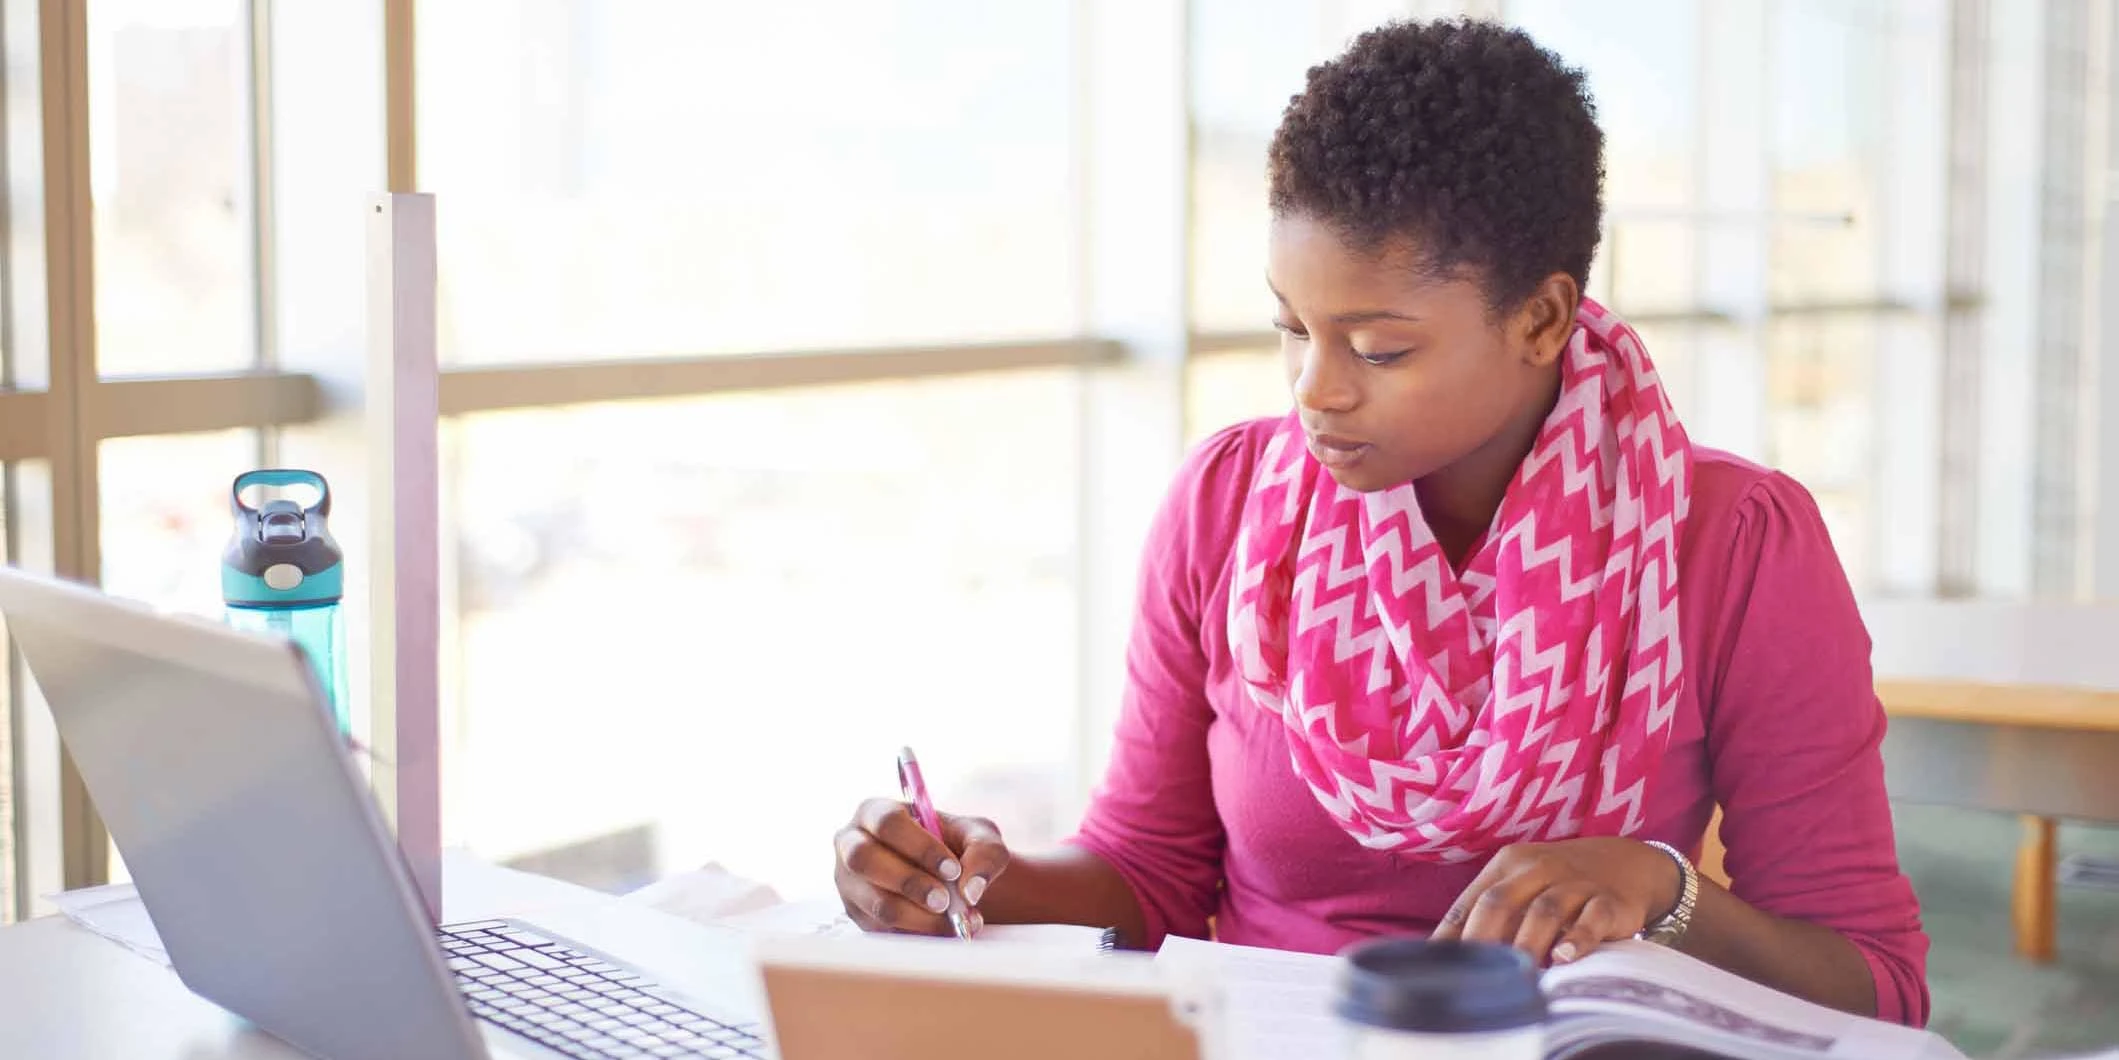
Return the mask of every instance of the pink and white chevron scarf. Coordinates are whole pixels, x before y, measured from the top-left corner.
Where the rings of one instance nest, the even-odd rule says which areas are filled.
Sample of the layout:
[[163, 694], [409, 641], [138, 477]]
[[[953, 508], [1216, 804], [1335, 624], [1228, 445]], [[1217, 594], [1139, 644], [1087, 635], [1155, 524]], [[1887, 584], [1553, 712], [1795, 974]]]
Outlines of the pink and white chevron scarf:
[[1253, 699], [1284, 720], [1294, 769], [1336, 821], [1364, 846], [1434, 861], [1467, 861], [1514, 842], [1637, 831], [1647, 790], [1668, 741], [1684, 668], [1679, 636], [1677, 548], [1690, 496], [1691, 448], [1637, 334], [1615, 315], [1585, 298], [1564, 358], [1561, 394], [1484, 537], [1457, 574], [1425, 524], [1411, 483], [1364, 495], [1339, 486], [1311, 455], [1293, 414], [1269, 442], [1243, 511], [1229, 621], [1232, 653]]

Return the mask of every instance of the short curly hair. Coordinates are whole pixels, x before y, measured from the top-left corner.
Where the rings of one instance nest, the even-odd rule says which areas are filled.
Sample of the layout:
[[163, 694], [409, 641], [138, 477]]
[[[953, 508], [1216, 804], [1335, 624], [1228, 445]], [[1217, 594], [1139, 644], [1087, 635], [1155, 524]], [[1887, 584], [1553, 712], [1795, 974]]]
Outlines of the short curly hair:
[[1291, 99], [1269, 149], [1269, 203], [1275, 216], [1305, 216], [1330, 225], [1365, 251], [1378, 252], [1394, 237], [1410, 237], [1424, 255], [1420, 268], [1446, 274], [1467, 266], [1477, 270], [1492, 308], [1512, 308], [1554, 272], [1566, 272], [1585, 288], [1602, 224], [1603, 137], [1583, 75], [1521, 31], [1492, 22], [1461, 20], [1392, 23], [1360, 35], [1341, 56], [1310, 69], [1304, 90]]

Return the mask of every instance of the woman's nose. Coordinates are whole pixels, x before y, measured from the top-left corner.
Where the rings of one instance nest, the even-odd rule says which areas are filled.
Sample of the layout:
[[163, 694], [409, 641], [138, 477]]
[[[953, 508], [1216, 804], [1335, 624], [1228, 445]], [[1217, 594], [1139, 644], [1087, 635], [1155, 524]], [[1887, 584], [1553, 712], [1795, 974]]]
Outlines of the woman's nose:
[[1319, 413], [1333, 413], [1349, 411], [1358, 403], [1358, 390], [1345, 357], [1335, 355], [1321, 343], [1313, 341], [1305, 344], [1294, 360], [1294, 375], [1291, 388], [1295, 401], [1304, 409]]

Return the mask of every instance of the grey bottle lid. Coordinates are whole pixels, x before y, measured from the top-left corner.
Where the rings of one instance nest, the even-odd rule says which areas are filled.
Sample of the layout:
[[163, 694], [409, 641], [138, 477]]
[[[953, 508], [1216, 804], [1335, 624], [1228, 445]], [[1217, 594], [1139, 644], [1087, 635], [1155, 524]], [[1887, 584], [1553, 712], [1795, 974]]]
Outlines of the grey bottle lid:
[[1333, 1009], [1340, 1018], [1357, 1024], [1396, 1031], [1435, 1034], [1494, 1032], [1539, 1025], [1546, 1017], [1547, 1007], [1534, 965], [1522, 951], [1496, 944], [1391, 936], [1362, 942], [1346, 950]]

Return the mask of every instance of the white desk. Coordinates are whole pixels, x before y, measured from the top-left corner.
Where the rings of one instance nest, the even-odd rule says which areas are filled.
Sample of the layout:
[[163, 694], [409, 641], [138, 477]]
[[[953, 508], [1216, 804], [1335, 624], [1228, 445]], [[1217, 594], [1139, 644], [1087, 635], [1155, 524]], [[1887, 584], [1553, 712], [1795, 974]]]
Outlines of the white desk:
[[[190, 992], [172, 971], [55, 915], [0, 929], [0, 1057], [153, 1060], [298, 1060], [301, 1054]], [[602, 894], [555, 881], [483, 865], [465, 856], [445, 858], [447, 920], [460, 921], [517, 915], [592, 945], [607, 947], [646, 968], [662, 982], [700, 996], [734, 996], [745, 1005], [756, 1003], [740, 940], [673, 917], [622, 904]]]

